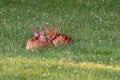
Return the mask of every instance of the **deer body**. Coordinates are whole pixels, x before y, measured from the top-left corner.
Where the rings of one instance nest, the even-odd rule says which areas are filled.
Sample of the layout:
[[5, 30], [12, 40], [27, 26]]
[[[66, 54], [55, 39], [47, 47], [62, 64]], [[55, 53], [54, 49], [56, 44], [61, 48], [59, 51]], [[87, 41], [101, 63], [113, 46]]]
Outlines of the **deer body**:
[[47, 42], [42, 42], [39, 40], [35, 38], [32, 38], [28, 40], [27, 43], [26, 49], [29, 50], [30, 49], [39, 48], [43, 48], [47, 46]]
[[72, 42], [71, 36], [70, 38], [68, 35], [62, 34], [56, 34], [57, 37], [55, 37], [57, 38], [52, 41], [55, 46], [57, 45], [64, 44], [71, 44]]
[[50, 45], [52, 45], [49, 41], [48, 43], [44, 35], [44, 31], [42, 30], [41, 29], [39, 33], [34, 29], [33, 28], [33, 32], [35, 36], [35, 37], [28, 40], [27, 42], [26, 49], [28, 50], [38, 48], [44, 48]]

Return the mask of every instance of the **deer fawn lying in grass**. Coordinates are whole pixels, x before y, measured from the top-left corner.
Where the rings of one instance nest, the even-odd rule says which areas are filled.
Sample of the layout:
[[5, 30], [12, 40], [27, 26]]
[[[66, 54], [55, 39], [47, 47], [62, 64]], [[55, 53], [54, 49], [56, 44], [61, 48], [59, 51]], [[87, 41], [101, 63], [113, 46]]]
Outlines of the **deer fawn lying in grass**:
[[29, 50], [29, 49], [38, 48], [43, 48], [53, 44], [49, 43], [51, 42], [47, 42], [45, 35], [44, 37], [44, 32], [45, 31], [41, 30], [38, 32], [34, 29], [32, 30], [35, 37], [28, 40], [27, 43], [26, 49]]
[[51, 42], [56, 46], [56, 45], [65, 44], [71, 44], [73, 42], [71, 38], [72, 37], [67, 36], [69, 35], [63, 34], [57, 34], [57, 33], [59, 26], [57, 25], [51, 32], [48, 28], [48, 25], [46, 23], [45, 28], [47, 35], [48, 40]]

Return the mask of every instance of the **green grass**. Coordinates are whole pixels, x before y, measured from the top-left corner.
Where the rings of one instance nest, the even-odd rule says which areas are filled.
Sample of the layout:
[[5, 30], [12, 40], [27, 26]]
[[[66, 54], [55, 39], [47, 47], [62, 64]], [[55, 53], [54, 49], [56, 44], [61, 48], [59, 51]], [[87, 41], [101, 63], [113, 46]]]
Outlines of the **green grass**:
[[[65, 0], [10, 0], [0, 0], [0, 80], [119, 80], [120, 78], [120, 40], [120, 0], [113, 1], [115, 0], [69, 0], [71, 1]], [[45, 23], [49, 23], [49, 29], [53, 29], [58, 22], [60, 24], [60, 28], [58, 32], [67, 34], [71, 36], [74, 42], [72, 45], [68, 46], [63, 45], [59, 46], [42, 49], [37, 49], [33, 51], [28, 51], [25, 49], [27, 40], [33, 36], [31, 29], [34, 27], [39, 30], [44, 28]]]

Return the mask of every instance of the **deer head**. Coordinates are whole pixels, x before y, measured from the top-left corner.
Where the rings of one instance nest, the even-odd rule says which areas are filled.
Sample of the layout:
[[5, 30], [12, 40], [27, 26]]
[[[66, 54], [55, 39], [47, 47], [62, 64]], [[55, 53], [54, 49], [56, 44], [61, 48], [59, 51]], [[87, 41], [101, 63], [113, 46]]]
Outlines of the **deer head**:
[[46, 46], [47, 41], [46, 40], [44, 35], [44, 31], [42, 30], [41, 29], [38, 33], [34, 27], [32, 30], [32, 31], [35, 37], [34, 38], [30, 38], [27, 42], [26, 50], [27, 49], [28, 50], [33, 48], [37, 48]]
[[58, 30], [59, 26], [57, 25], [53, 30], [49, 30], [48, 27], [47, 23], [45, 26], [45, 29], [47, 34], [47, 38], [51, 41], [56, 38], [56, 34]]

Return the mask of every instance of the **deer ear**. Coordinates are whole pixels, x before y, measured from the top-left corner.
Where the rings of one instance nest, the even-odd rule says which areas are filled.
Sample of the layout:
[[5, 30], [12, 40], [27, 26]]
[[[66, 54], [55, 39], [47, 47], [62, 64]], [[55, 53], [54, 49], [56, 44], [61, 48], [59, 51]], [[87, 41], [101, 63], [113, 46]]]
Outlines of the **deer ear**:
[[45, 24], [45, 29], [47, 33], [51, 31], [48, 29], [48, 24]]
[[58, 23], [56, 27], [55, 27], [53, 31], [57, 32], [59, 28], [59, 27]]
[[42, 30], [39, 31], [40, 36], [44, 36], [44, 31]]
[[32, 31], [36, 38], [38, 35], [40, 34], [35, 30], [37, 29], [33, 28]]

